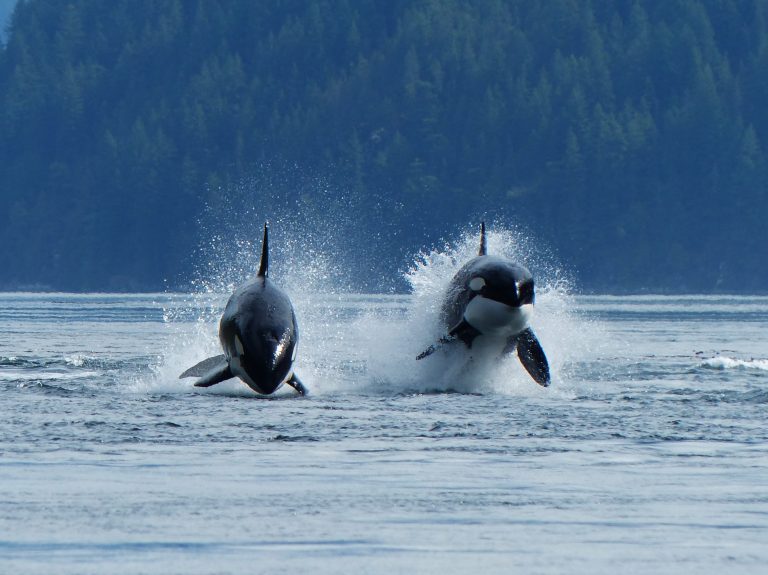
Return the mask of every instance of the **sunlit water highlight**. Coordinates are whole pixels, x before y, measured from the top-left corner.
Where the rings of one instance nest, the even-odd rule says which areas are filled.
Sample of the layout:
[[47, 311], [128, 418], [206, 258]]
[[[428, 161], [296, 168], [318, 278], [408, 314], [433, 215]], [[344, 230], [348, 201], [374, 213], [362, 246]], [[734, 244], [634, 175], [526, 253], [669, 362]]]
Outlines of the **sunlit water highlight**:
[[555, 268], [522, 257], [503, 233], [491, 235], [490, 250], [524, 260], [540, 278], [533, 325], [552, 363], [554, 379], [548, 390], [534, 385], [513, 357], [492, 365], [468, 367], [462, 358], [434, 356], [417, 363], [415, 355], [441, 335], [437, 317], [440, 295], [455, 269], [477, 249], [471, 232], [454, 245], [423, 254], [408, 274], [412, 295], [347, 295], [324, 264], [305, 276], [284, 259], [272, 275], [293, 296], [302, 338], [296, 369], [311, 391], [300, 399], [288, 388], [264, 400], [236, 381], [198, 390], [177, 374], [202, 358], [219, 352], [215, 325], [231, 286], [256, 267], [256, 257], [247, 257], [193, 294], [118, 295], [0, 294], [0, 484], [0, 571], [11, 573], [557, 573], [763, 573], [768, 560], [768, 426], [768, 297], [589, 297], [572, 295]]

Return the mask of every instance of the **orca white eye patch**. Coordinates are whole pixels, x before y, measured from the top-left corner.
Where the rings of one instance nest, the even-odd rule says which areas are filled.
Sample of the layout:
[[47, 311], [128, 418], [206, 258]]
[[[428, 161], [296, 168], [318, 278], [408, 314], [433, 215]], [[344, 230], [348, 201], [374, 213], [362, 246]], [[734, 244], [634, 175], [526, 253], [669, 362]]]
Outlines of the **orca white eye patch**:
[[470, 280], [469, 285], [470, 290], [477, 292], [481, 290], [486, 284], [484, 278], [480, 277], [475, 277]]

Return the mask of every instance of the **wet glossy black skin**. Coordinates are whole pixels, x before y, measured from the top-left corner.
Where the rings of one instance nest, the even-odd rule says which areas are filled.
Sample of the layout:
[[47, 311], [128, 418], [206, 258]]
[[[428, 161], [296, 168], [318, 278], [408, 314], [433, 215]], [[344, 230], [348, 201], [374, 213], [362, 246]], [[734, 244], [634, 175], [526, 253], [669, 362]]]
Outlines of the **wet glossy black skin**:
[[[467, 304], [477, 295], [515, 307], [534, 303], [534, 281], [532, 275], [526, 268], [504, 257], [483, 255], [474, 258], [465, 264], [456, 274], [449, 285], [441, 311], [442, 320], [445, 327], [451, 329], [462, 321]], [[482, 277], [486, 282], [484, 287], [476, 292], [469, 288], [470, 281], [476, 277]]]
[[[287, 295], [266, 277], [258, 277], [236, 290], [230, 298], [220, 321], [219, 337], [227, 359], [237, 355], [235, 335], [239, 335], [244, 351], [241, 361], [242, 367], [252, 381], [246, 383], [257, 393], [268, 395], [277, 390], [288, 376], [292, 368], [294, 349], [298, 343], [298, 329], [293, 307]], [[286, 341], [279, 358], [275, 362], [275, 352], [282, 339]]]

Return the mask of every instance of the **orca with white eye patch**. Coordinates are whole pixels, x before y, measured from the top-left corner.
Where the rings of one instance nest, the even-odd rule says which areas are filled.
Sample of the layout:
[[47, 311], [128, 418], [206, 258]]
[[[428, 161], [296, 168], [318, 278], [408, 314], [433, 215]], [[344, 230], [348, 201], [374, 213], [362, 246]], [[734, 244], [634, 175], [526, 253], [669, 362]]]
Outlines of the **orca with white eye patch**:
[[285, 383], [293, 388], [301, 395], [306, 395], [306, 389], [292, 370], [298, 347], [298, 326], [290, 298], [268, 278], [268, 227], [265, 223], [260, 267], [256, 277], [237, 288], [228, 301], [219, 323], [219, 337], [224, 353], [204, 360], [182, 373], [180, 377], [199, 377], [195, 387], [208, 387], [237, 376], [258, 394], [268, 395], [273, 393]]
[[463, 266], [454, 276], [448, 287], [441, 311], [441, 320], [448, 333], [420, 354], [417, 359], [427, 357], [443, 345], [455, 341], [462, 341], [469, 349], [481, 336], [485, 341], [499, 342], [503, 354], [516, 352], [523, 366], [537, 384], [548, 386], [551, 380], [547, 358], [537, 338], [529, 325], [535, 299], [534, 280], [528, 269], [504, 257], [488, 255], [484, 223], [482, 223], [479, 254]]
[[469, 281], [468, 286], [473, 292], [478, 292], [484, 287], [486, 283], [484, 278], [480, 277], [474, 277]]

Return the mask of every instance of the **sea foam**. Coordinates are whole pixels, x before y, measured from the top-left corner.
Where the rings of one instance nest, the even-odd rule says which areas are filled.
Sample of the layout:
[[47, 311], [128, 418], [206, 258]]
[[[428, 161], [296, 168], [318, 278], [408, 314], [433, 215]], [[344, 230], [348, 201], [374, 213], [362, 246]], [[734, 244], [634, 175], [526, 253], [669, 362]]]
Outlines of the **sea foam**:
[[728, 370], [732, 369], [745, 370], [755, 370], [768, 371], [768, 359], [754, 359], [746, 360], [734, 358], [726, 356], [716, 356], [711, 358], [706, 359], [701, 362], [701, 367], [717, 370]]
[[[517, 229], [499, 224], [488, 227], [488, 253], [506, 256], [530, 268], [537, 282], [536, 310], [531, 323], [547, 355], [553, 376], [553, 386], [547, 391], [534, 383], [513, 354], [495, 361], [472, 361], [463, 345], [418, 361], [416, 356], [445, 333], [438, 314], [448, 284], [458, 269], [478, 252], [479, 226], [467, 226], [455, 239], [416, 254], [404, 274], [410, 294], [362, 295], [353, 292], [333, 231], [319, 228], [316, 234], [288, 234], [278, 231], [290, 222], [272, 221], [270, 277], [291, 296], [299, 323], [300, 341], [295, 371], [313, 394], [365, 393], [382, 394], [447, 392], [535, 394], [573, 392], [569, 370], [576, 359], [594, 350], [598, 341], [603, 340], [596, 325], [579, 315], [568, 276], [552, 263], [553, 258]], [[162, 353], [150, 380], [136, 381], [132, 389], [143, 392], [254, 395], [245, 385], [236, 380], [204, 389], [193, 388], [193, 379], [178, 380], [179, 372], [207, 357], [221, 353], [217, 336], [218, 320], [229, 293], [237, 284], [252, 276], [257, 268], [260, 249], [259, 241], [226, 241], [217, 237], [210, 242], [209, 264], [199, 266], [204, 271], [195, 282], [196, 292], [186, 297], [185, 302], [166, 310], [165, 318], [169, 334], [169, 346]], [[260, 225], [253, 223], [247, 237], [260, 238]]]

